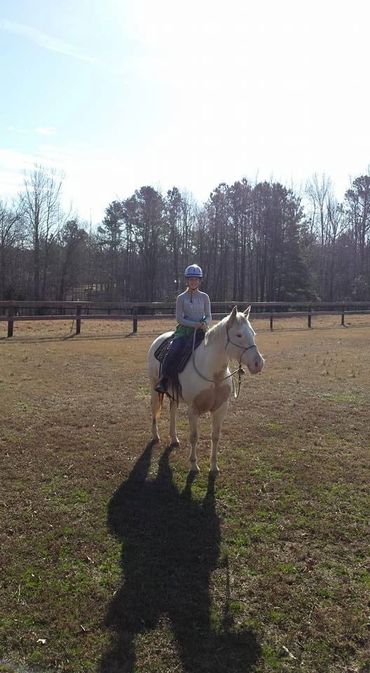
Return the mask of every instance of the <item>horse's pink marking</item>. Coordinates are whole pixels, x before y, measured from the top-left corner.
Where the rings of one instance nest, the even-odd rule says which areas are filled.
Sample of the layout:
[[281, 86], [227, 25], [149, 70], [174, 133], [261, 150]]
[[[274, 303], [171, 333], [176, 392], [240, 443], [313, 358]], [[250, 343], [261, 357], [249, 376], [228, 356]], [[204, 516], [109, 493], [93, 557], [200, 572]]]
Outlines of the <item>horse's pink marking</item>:
[[192, 403], [193, 410], [200, 415], [210, 411], [213, 412], [217, 410], [222, 404], [228, 400], [230, 393], [230, 387], [226, 384], [201, 391], [194, 399]]

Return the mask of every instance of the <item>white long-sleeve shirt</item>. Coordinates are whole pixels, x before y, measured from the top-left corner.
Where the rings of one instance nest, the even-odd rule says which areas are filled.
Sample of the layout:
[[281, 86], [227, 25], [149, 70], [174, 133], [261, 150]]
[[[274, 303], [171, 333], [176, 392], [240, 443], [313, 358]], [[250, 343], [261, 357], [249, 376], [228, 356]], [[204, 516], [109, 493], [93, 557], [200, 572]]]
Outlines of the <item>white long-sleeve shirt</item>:
[[205, 293], [197, 289], [193, 292], [186, 290], [177, 297], [176, 304], [176, 319], [178, 324], [187, 327], [194, 327], [194, 324], [200, 322], [203, 318], [208, 325], [212, 321], [211, 311], [211, 306], [209, 296]]

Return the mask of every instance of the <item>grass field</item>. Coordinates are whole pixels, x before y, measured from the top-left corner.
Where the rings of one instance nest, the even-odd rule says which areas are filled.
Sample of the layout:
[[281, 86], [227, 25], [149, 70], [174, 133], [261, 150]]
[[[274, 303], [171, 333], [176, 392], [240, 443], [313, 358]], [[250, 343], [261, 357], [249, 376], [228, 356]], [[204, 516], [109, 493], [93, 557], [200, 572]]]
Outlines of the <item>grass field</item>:
[[221, 473], [215, 483], [208, 479], [210, 418], [201, 419], [199, 458], [201, 473], [193, 483], [188, 477], [188, 432], [185, 408], [179, 411], [180, 448], [171, 450], [166, 443], [168, 410], [164, 411], [160, 424], [162, 445], [150, 446], [149, 391], [146, 378], [146, 353], [152, 337], [172, 325], [152, 321], [139, 325], [139, 336], [126, 338], [128, 324], [84, 322], [81, 336], [69, 338], [70, 323], [17, 323], [13, 339], [0, 339], [1, 561], [1, 635], [0, 672], [49, 671], [72, 673], [274, 673], [296, 671], [303, 673], [368, 673], [370, 669], [369, 637], [370, 629], [369, 489], [370, 475], [370, 318], [351, 319], [347, 329], [322, 316], [312, 331], [291, 320], [271, 333], [263, 321], [256, 320], [257, 342], [266, 359], [265, 371], [254, 378], [246, 374], [239, 399], [232, 402], [224, 425], [219, 454]]

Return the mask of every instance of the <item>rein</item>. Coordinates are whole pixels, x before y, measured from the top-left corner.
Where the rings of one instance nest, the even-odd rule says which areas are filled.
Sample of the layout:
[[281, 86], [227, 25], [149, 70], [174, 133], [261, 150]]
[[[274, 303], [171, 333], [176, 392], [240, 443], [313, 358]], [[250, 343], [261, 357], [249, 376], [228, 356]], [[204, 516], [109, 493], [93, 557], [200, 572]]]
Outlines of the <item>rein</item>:
[[[238, 398], [240, 393], [242, 376], [246, 372], [241, 365], [242, 356], [245, 352], [253, 348], [257, 348], [255, 344], [245, 347], [238, 344], [232, 341], [229, 336], [229, 331], [226, 327], [227, 339], [225, 348], [225, 352], [229, 344], [236, 346], [242, 350], [239, 360], [238, 368], [233, 371], [229, 374], [225, 376], [221, 379], [217, 379], [217, 382], [226, 380], [234, 376], [236, 374], [238, 374], [238, 386], [236, 390], [235, 386], [234, 379], [232, 378], [233, 389], [234, 399]], [[204, 380], [212, 383], [216, 383], [216, 379], [211, 379], [203, 375], [199, 370], [195, 362], [195, 345], [196, 329], [194, 329], [193, 341], [192, 354], [192, 360], [193, 366], [197, 374]]]

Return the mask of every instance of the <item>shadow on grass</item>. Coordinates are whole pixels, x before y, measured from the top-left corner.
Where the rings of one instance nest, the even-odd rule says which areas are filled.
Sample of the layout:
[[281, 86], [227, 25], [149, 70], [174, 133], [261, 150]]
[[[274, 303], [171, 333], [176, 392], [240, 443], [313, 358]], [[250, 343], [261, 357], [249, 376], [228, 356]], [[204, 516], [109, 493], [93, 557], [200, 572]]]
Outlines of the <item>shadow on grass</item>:
[[[210, 573], [219, 565], [220, 527], [214, 501], [214, 480], [209, 479], [207, 493], [202, 503], [192, 500], [190, 475], [182, 493], [174, 484], [169, 459], [172, 448], [167, 447], [160, 459], [158, 473], [154, 479], [148, 479], [153, 446], [150, 442], [138, 460], [128, 478], [114, 494], [108, 506], [108, 525], [110, 532], [123, 542], [122, 553], [123, 585], [114, 596], [107, 613], [106, 624], [112, 631], [112, 639], [109, 651], [105, 653], [99, 667], [100, 673], [129, 673], [135, 670], [135, 637], [156, 627], [163, 616], [169, 620], [183, 669], [187, 673], [247, 673], [252, 670], [260, 651], [255, 637], [250, 630], [232, 630], [232, 622], [226, 604], [223, 616], [216, 622], [212, 608], [210, 593]], [[155, 652], [161, 652], [161, 643], [156, 643]]]

